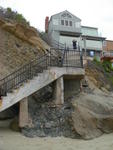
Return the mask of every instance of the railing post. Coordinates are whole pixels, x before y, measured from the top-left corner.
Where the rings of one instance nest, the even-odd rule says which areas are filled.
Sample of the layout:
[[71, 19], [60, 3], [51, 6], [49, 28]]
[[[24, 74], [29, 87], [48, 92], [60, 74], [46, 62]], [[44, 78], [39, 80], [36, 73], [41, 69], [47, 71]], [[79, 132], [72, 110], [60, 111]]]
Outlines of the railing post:
[[33, 78], [32, 77], [31, 70], [31, 62], [29, 65], [29, 79]]
[[72, 51], [66, 50], [66, 56], [67, 66], [69, 66], [69, 61], [68, 57], [70, 56], [70, 52]]
[[49, 62], [49, 66], [51, 66], [51, 49], [50, 47], [50, 51]]
[[48, 65], [48, 57], [49, 56], [45, 55], [46, 59], [46, 64], [45, 68], [47, 69]]
[[7, 87], [7, 83], [4, 79], [3, 88], [3, 95], [6, 95]]
[[66, 49], [66, 42], [65, 44], [65, 51]]
[[83, 57], [81, 53], [80, 58], [81, 66], [83, 69]]

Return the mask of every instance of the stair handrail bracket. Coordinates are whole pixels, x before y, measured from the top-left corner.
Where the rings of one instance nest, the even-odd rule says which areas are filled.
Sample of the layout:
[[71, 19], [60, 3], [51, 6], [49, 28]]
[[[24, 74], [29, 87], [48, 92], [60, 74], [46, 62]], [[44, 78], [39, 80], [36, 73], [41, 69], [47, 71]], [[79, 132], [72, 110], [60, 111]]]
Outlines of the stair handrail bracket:
[[15, 89], [20, 87], [21, 85], [29, 80], [33, 79], [34, 76], [38, 76], [38, 74], [43, 72], [43, 70], [47, 70], [48, 67], [72, 67], [81, 68], [83, 67], [83, 63], [82, 56], [79, 51], [71, 50], [60, 49], [50, 48], [50, 51], [49, 51], [41, 56], [39, 56], [33, 60], [23, 66], [17, 70], [7, 76], [1, 80], [0, 81], [0, 97], [5, 96], [7, 96], [7, 93], [10, 92]]

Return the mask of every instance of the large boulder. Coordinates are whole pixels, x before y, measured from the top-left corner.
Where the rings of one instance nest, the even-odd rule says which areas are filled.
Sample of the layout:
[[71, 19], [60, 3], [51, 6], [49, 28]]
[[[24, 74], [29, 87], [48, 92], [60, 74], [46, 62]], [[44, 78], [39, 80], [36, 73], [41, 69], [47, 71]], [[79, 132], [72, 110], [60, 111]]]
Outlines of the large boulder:
[[112, 96], [104, 95], [102, 92], [97, 94], [93, 93], [92, 94], [84, 93], [80, 94], [73, 102], [73, 105], [75, 109], [72, 115], [73, 123], [74, 123], [74, 127], [76, 131], [82, 138], [87, 139], [91, 139], [99, 136], [103, 134], [104, 133], [109, 133], [113, 131], [113, 98]]

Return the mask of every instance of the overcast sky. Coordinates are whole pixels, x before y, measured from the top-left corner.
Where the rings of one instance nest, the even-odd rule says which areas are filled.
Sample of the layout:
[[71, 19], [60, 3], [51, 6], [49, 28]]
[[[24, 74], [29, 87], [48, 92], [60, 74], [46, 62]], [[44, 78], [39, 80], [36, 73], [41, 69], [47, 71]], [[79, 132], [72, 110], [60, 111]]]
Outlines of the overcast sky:
[[44, 31], [44, 25], [45, 17], [48, 16], [50, 17], [52, 15], [60, 12], [66, 10], [70, 11], [73, 14], [78, 17], [82, 20], [82, 25], [89, 26], [97, 27], [99, 28], [99, 32], [103, 37], [107, 37], [107, 39], [113, 40], [113, 0], [0, 0], [0, 6], [5, 7], [10, 7], [14, 10], [19, 11], [17, 12], [22, 13], [27, 20], [30, 21], [31, 25], [34, 26], [39, 29]]

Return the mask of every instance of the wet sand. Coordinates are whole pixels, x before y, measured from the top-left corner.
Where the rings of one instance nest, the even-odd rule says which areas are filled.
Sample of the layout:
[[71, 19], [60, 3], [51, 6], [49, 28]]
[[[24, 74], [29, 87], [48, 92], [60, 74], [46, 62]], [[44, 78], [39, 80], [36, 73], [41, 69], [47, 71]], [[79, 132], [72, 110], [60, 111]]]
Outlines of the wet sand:
[[0, 150], [113, 150], [113, 133], [111, 134], [105, 134], [102, 136], [98, 138], [91, 140], [87, 141], [78, 139], [73, 139], [61, 137], [53, 138], [49, 137], [45, 138], [38, 138], [40, 137], [33, 138], [29, 138], [25, 137], [20, 133], [9, 130], [11, 129], [5, 128], [0, 128]]

